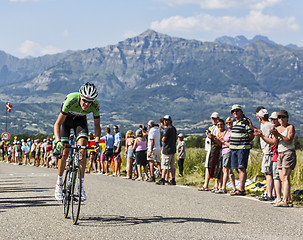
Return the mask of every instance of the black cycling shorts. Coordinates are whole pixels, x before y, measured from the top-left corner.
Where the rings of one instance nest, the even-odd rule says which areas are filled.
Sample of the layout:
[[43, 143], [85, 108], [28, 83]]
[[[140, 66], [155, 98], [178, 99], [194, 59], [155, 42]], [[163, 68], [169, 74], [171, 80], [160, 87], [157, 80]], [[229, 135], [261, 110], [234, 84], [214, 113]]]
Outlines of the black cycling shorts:
[[74, 132], [76, 137], [76, 141], [80, 140], [78, 139], [80, 138], [84, 138], [88, 139], [88, 130], [86, 114], [85, 116], [73, 116], [69, 114], [68, 114], [66, 118], [61, 127], [60, 132], [60, 137], [61, 141], [67, 141], [69, 140], [70, 132], [71, 129], [74, 129]]

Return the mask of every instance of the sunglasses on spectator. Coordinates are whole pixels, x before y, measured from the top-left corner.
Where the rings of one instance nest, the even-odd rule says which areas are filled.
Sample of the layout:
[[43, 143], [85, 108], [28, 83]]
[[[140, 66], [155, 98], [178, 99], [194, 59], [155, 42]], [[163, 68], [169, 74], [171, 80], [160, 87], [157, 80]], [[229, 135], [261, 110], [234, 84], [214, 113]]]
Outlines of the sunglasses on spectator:
[[223, 126], [225, 124], [217, 124], [217, 126]]
[[232, 113], [236, 112], [240, 112], [240, 110], [236, 109], [237, 110], [233, 110]]
[[232, 124], [232, 122], [226, 122], [226, 124]]
[[86, 103], [91, 103], [95, 101], [93, 100], [89, 100], [82, 97], [81, 96], [82, 101]]
[[279, 115], [278, 117], [279, 119], [283, 118], [287, 118], [287, 116], [283, 115]]

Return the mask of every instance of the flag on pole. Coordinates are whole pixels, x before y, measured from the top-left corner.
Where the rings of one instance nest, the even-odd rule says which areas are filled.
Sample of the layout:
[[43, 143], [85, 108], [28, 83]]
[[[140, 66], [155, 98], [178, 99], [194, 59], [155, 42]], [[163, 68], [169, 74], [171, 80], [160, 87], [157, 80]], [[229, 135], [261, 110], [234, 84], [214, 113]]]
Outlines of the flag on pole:
[[6, 102], [6, 110], [9, 112], [11, 112], [12, 106], [9, 102]]

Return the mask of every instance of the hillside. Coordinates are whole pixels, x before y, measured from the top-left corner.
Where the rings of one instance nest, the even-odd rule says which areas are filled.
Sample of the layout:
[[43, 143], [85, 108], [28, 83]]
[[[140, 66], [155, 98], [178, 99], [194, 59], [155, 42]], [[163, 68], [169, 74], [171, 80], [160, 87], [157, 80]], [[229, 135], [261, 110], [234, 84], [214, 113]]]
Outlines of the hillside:
[[146, 123], [150, 119], [157, 120], [165, 114], [172, 115], [175, 125], [185, 132], [203, 132], [209, 121], [210, 112], [217, 111], [225, 118], [229, 115], [229, 111], [232, 104], [237, 103], [242, 104], [248, 116], [257, 124], [253, 113], [256, 106], [264, 105], [271, 111], [286, 108], [291, 114], [291, 121], [296, 124], [297, 129], [301, 128], [302, 94], [302, 65], [303, 53], [301, 48], [289, 48], [264, 40], [260, 37], [242, 47], [235, 46], [231, 44], [216, 42], [203, 42], [172, 37], [150, 30], [148, 30], [138, 36], [109, 46], [29, 59], [18, 59], [0, 51], [0, 79], [2, 87], [0, 91], [1, 104], [1, 121], [5, 123], [4, 104], [8, 99], [14, 105], [13, 110], [9, 115], [11, 123], [10, 132], [30, 132], [41, 131], [50, 132], [65, 95], [72, 91], [77, 91], [80, 85], [88, 81], [94, 82], [100, 91], [99, 100], [101, 104], [101, 125], [120, 124], [125, 131], [130, 128], [135, 129], [139, 123]]

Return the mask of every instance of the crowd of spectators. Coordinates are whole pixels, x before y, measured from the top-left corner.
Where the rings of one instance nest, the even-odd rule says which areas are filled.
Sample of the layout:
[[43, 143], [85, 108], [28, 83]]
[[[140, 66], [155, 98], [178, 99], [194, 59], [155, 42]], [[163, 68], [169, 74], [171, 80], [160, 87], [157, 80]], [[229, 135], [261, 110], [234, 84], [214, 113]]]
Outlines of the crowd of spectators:
[[39, 167], [48, 167], [46, 168], [52, 167], [57, 168], [57, 158], [53, 155], [53, 151], [52, 138], [43, 139], [42, 143], [39, 139], [32, 139], [28, 138], [27, 140], [22, 139], [19, 141], [15, 135], [13, 143], [1, 141], [0, 147], [0, 151], [2, 160], [15, 165], [27, 165]]
[[[253, 126], [252, 121], [246, 117], [240, 105], [233, 105], [231, 109], [231, 113], [233, 117], [229, 117], [224, 121], [217, 112], [212, 113], [211, 118], [212, 124], [206, 132], [206, 136], [205, 149], [207, 153], [205, 164], [205, 178], [204, 185], [197, 190], [202, 191], [209, 191], [219, 194], [227, 194], [226, 185], [228, 176], [232, 184], [231, 196], [242, 196], [246, 195], [245, 187], [247, 178], [247, 172], [248, 162], [251, 146], [251, 142], [255, 136], [260, 137], [260, 143], [263, 154], [262, 164], [261, 168], [266, 177], [266, 191], [258, 199], [261, 201], [272, 201], [274, 207], [286, 207], [293, 206], [291, 198], [290, 174], [296, 165], [296, 155], [294, 142], [295, 130], [294, 126], [288, 123], [289, 116], [287, 110], [282, 110], [278, 112], [273, 112], [270, 116], [267, 110], [261, 106], [257, 108], [255, 113], [256, 117], [260, 123], [260, 128]], [[239, 178], [239, 186], [236, 190], [235, 179], [233, 170], [237, 171]], [[210, 179], [214, 179], [214, 188], [208, 189]], [[281, 197], [281, 191], [283, 194], [283, 200]], [[226, 131], [225, 124], [228, 126]]]
[[[230, 192], [231, 196], [242, 196], [246, 195], [245, 187], [247, 176], [248, 161], [251, 147], [251, 142], [255, 136], [259, 137], [263, 156], [261, 168], [266, 177], [267, 184], [265, 193], [259, 197], [259, 201], [272, 201], [275, 207], [285, 207], [292, 206], [290, 190], [290, 175], [296, 164], [296, 154], [294, 145], [295, 127], [288, 123], [289, 116], [286, 110], [274, 112], [269, 116], [268, 110], [261, 106], [257, 108], [255, 114], [257, 119], [260, 123], [260, 127], [255, 127], [250, 119], [246, 117], [240, 105], [232, 105], [231, 114], [224, 121], [217, 112], [211, 114], [212, 125], [206, 130], [205, 149], [207, 153], [205, 161], [205, 179], [204, 184], [198, 191], [209, 191], [219, 194], [226, 194], [228, 178], [230, 180], [232, 188]], [[113, 127], [114, 135], [112, 135], [110, 127], [105, 129], [106, 134], [99, 140], [104, 142], [104, 147], [100, 151], [92, 150], [88, 151], [89, 163], [87, 173], [94, 172], [105, 176], [109, 175], [109, 166], [112, 170], [112, 176], [119, 177], [122, 162], [121, 154], [125, 154], [126, 160], [126, 179], [154, 182], [158, 185], [176, 185], [175, 174], [176, 176], [175, 156], [178, 164], [180, 178], [184, 173], [183, 167], [186, 156], [186, 146], [183, 133], [177, 135], [177, 131], [173, 124], [171, 116], [167, 115], [160, 119], [160, 123], [156, 123], [151, 119], [146, 126], [142, 125], [134, 132], [130, 130], [126, 132], [125, 145], [122, 140], [122, 136], [117, 125]], [[1, 156], [4, 161], [7, 154], [7, 162], [17, 165], [29, 165], [39, 167], [57, 167], [58, 159], [53, 154], [53, 148], [52, 139], [48, 138], [41, 142], [37, 139], [18, 140], [16, 136], [12, 144], [2, 141], [0, 147]], [[94, 135], [89, 133], [89, 146], [95, 146]], [[237, 190], [233, 170], [237, 171], [239, 179], [239, 185]], [[214, 179], [214, 188], [209, 188], [210, 179]], [[74, 144], [72, 135], [69, 144]], [[121, 152], [123, 144], [126, 152]], [[156, 182], [156, 178], [161, 179]]]

